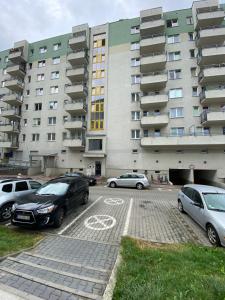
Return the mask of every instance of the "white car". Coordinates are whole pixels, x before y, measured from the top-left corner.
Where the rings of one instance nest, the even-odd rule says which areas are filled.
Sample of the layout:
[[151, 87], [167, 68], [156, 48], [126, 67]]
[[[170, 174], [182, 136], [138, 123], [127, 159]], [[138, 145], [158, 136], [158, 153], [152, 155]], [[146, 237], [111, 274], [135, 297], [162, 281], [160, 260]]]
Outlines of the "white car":
[[135, 187], [140, 190], [144, 188], [146, 188], [150, 186], [150, 184], [147, 177], [143, 174], [133, 173], [128, 173], [121, 175], [118, 177], [113, 178], [109, 178], [107, 181], [107, 185], [112, 188], [119, 187]]

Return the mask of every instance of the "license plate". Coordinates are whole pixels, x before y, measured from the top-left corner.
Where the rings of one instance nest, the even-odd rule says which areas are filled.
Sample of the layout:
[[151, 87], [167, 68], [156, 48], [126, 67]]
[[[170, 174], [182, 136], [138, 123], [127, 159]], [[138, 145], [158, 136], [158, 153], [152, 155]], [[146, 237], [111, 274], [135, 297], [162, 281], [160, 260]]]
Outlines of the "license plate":
[[30, 216], [21, 215], [17, 215], [17, 219], [24, 220], [30, 220]]

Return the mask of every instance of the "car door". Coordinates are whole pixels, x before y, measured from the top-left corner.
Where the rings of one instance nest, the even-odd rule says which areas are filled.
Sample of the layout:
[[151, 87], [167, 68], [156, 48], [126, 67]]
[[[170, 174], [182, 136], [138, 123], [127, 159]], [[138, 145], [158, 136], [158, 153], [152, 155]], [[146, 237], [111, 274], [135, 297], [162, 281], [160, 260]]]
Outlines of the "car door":
[[121, 175], [117, 180], [117, 185], [120, 186], [124, 187], [128, 186], [128, 174], [123, 174], [125, 175]]
[[80, 204], [81, 200], [81, 195], [79, 181], [81, 180], [76, 180], [75, 182], [71, 183], [70, 187], [69, 188], [69, 208], [72, 209], [76, 208]]
[[190, 187], [183, 187], [182, 189], [182, 193], [180, 195], [184, 210], [188, 213], [190, 213], [191, 201], [191, 199], [193, 191]]
[[192, 205], [192, 215], [194, 220], [202, 226], [204, 227], [205, 221], [205, 211], [203, 202], [201, 196], [199, 192], [195, 190], [193, 190], [193, 194], [192, 199], [193, 200]]
[[19, 196], [26, 194], [31, 193], [31, 190], [29, 189], [27, 181], [17, 181], [19, 182], [15, 182], [15, 192], [14, 192], [16, 197]]

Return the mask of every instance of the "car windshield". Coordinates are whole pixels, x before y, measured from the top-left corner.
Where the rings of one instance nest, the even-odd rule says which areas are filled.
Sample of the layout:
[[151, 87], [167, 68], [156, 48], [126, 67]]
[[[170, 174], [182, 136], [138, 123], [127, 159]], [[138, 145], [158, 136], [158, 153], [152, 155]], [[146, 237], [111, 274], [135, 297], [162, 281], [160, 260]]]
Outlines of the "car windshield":
[[41, 195], [64, 195], [66, 192], [70, 184], [61, 182], [57, 182], [55, 183], [47, 183], [41, 187], [41, 188], [37, 190], [36, 194]]
[[204, 199], [206, 203], [208, 209], [211, 210], [220, 211], [225, 212], [225, 193], [203, 193]]

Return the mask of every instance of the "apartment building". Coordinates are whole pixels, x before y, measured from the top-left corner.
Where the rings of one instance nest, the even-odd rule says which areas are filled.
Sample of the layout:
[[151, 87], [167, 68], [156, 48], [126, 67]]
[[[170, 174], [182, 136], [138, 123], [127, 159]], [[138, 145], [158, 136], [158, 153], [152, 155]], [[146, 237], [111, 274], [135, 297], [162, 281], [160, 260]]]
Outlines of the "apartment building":
[[217, 0], [194, 1], [191, 8], [176, 11], [164, 12], [161, 7], [141, 11], [137, 18], [121, 20], [89, 28], [88, 24], [79, 25], [72, 28], [72, 33], [32, 43], [25, 41], [16, 42], [13, 48], [0, 52], [0, 95], [1, 101], [0, 130], [1, 161], [10, 161], [16, 164], [29, 164], [31, 173], [38, 172], [40, 167], [48, 174], [60, 174], [66, 171], [77, 171], [104, 176], [116, 176], [127, 171], [145, 172], [151, 178], [167, 177], [175, 183], [181, 179], [187, 182], [210, 180], [225, 183], [225, 47], [224, 6], [219, 4]]

